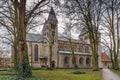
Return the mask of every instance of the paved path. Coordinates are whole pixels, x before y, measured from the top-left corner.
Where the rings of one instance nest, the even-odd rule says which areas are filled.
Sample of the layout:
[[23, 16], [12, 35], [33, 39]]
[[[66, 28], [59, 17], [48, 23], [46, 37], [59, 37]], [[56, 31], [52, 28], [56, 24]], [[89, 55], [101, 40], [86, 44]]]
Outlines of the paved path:
[[102, 70], [102, 80], [120, 80], [120, 77], [109, 69], [105, 68], [103, 69]]

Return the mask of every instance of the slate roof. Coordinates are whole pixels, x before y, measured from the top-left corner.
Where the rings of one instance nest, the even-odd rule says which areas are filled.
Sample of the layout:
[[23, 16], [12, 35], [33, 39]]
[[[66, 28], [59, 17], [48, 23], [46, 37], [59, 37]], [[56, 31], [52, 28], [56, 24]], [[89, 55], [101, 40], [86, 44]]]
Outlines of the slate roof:
[[[58, 21], [55, 14], [53, 7], [52, 6], [49, 13], [48, 20], [52, 21], [50, 20], [57, 21]], [[43, 27], [42, 32], [43, 32], [47, 29], [46, 22], [45, 20], [45, 23]]]
[[[76, 43], [80, 43], [88, 45], [89, 44], [85, 42], [78, 39], [71, 39], [71, 42]], [[64, 37], [59, 37], [58, 35], [58, 40], [64, 41], [68, 41], [68, 39]]]
[[101, 61], [106, 62], [110, 62], [111, 60], [109, 56], [105, 53], [101, 53]]
[[41, 32], [46, 31], [47, 27], [45, 23], [42, 30], [43, 31]]
[[85, 34], [88, 30], [84, 27], [83, 28], [80, 33], [80, 35], [81, 35]]
[[[67, 38], [59, 37], [58, 36], [58, 40], [67, 41], [69, 40]], [[75, 39], [71, 39], [71, 41], [76, 43], [80, 43], [80, 40]]]
[[57, 20], [55, 13], [53, 9], [53, 7], [51, 7], [50, 12], [48, 18], [48, 20]]
[[[83, 27], [81, 31], [79, 36], [80, 36], [88, 32], [87, 28], [85, 27]], [[97, 30], [97, 28], [95, 27], [93, 27], [93, 32], [96, 32]], [[100, 34], [99, 30], [98, 33]]]
[[29, 33], [28, 35], [27, 33], [26, 39], [27, 41], [38, 42], [44, 42], [44, 37], [42, 35], [38, 34], [33, 34]]

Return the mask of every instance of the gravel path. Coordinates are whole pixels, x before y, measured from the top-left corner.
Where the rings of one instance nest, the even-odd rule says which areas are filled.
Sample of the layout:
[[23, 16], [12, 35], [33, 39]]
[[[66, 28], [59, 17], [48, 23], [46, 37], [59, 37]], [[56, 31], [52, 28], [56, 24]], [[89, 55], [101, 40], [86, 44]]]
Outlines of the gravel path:
[[120, 76], [119, 76], [115, 73], [110, 70], [110, 69], [105, 68], [103, 69], [102, 70], [102, 80], [120, 80]]

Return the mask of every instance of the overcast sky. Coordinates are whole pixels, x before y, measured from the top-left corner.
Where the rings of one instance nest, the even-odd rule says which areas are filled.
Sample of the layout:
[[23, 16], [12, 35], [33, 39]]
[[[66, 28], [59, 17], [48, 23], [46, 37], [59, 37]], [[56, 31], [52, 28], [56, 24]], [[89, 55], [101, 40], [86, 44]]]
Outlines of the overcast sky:
[[[31, 33], [40, 34], [44, 24], [45, 20], [47, 20], [48, 16], [49, 13], [44, 13], [43, 16], [42, 16], [37, 19], [41, 21], [39, 22], [44, 23], [42, 25], [35, 27], [32, 31], [31, 29], [29, 33]], [[64, 19], [63, 21], [64, 17], [64, 16], [60, 14], [57, 13], [56, 9], [54, 9], [54, 10], [57, 15], [56, 14], [58, 21], [58, 30], [59, 34], [62, 34], [64, 30], [63, 29], [62, 27], [64, 27], [63, 22], [64, 24]], [[9, 50], [11, 49], [10, 45], [6, 45], [8, 44], [2, 42], [2, 40], [0, 40], [0, 46], [5, 47], [5, 51], [6, 49]], [[7, 30], [5, 28], [1, 27], [0, 28], [0, 35], [6, 34], [4, 35], [8, 34]], [[74, 29], [72, 33], [73, 38], [79, 39], [78, 38], [78, 36], [80, 32], [78, 30], [77, 33]], [[31, 6], [29, 5], [34, 4], [30, 2], [26, 4], [28, 5], [26, 6]], [[50, 7], [46, 7], [45, 8], [49, 10], [47, 11], [50, 11]], [[30, 0], [26, 0], [28, 1]], [[33, 1], [35, 0], [31, 0]], [[54, 7], [53, 6], [53, 8], [54, 8]]]

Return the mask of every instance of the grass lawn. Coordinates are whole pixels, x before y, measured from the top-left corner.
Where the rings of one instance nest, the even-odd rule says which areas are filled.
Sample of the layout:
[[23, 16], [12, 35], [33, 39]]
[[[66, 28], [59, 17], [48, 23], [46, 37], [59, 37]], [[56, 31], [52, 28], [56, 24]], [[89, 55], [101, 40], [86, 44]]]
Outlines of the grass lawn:
[[18, 72], [12, 71], [8, 71], [10, 70], [6, 71], [8, 70], [3, 71], [5, 70], [0, 70], [0, 80], [44, 80], [39, 77], [36, 77], [24, 78], [20, 76]]
[[12, 75], [8, 76], [2, 76], [4, 75], [0, 76], [0, 80], [43, 80], [43, 79], [39, 77], [35, 77], [25, 78], [17, 76], [10, 76]]
[[[73, 74], [71, 73], [75, 70], [71, 69], [56, 69], [52, 70], [51, 71], [49, 70], [33, 70], [33, 77], [27, 79], [21, 78], [23, 79], [19, 79], [20, 80], [101, 80], [101, 71], [92, 71], [92, 69], [79, 69], [79, 71], [82, 71], [87, 73], [85, 74]], [[1, 75], [0, 73], [0, 80], [18, 80], [18, 79], [19, 78], [17, 75], [11, 75], [15, 73], [11, 71], [11, 73], [8, 71], [9, 72], [5, 71], [0, 71]]]
[[101, 71], [92, 71], [92, 69], [79, 69], [82, 71], [86, 72], [86, 74], [72, 74], [73, 70], [71, 69], [56, 69], [51, 71], [49, 70], [33, 70], [33, 76], [36, 77], [40, 77], [44, 79], [42, 80], [101, 80]]

